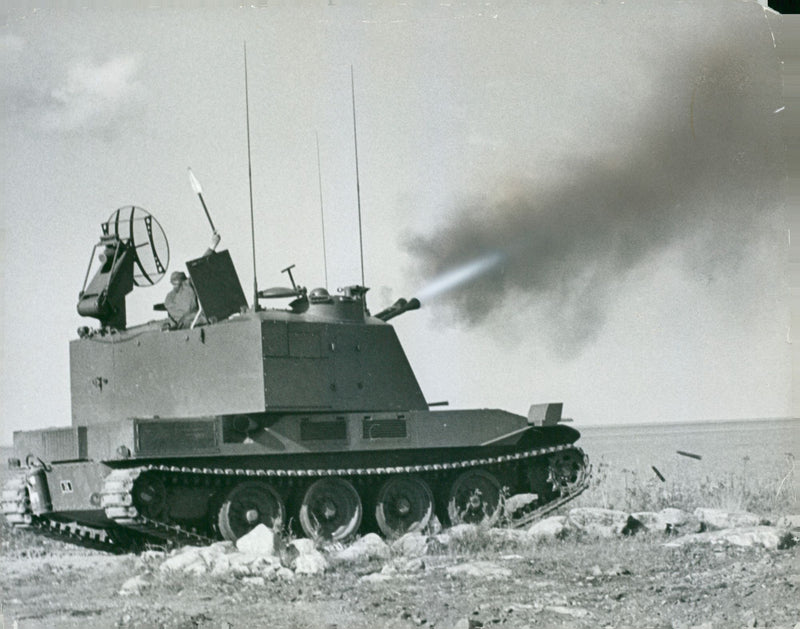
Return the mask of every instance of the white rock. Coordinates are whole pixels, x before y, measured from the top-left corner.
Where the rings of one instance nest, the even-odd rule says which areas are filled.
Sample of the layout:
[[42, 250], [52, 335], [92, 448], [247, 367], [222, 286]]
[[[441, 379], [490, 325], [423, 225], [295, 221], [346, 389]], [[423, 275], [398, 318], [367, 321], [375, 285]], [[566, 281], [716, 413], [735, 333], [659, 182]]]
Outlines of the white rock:
[[369, 533], [352, 544], [335, 554], [335, 558], [348, 562], [367, 561], [371, 559], [385, 559], [389, 557], [391, 553], [389, 546], [383, 540], [380, 536], [374, 533]]
[[384, 583], [391, 580], [394, 576], [391, 574], [385, 574], [382, 572], [374, 572], [376, 573], [371, 573], [360, 578], [360, 582], [371, 583]]
[[631, 515], [644, 525], [649, 530], [654, 531], [658, 531], [662, 529], [662, 522], [657, 512], [633, 512]]
[[503, 567], [489, 561], [475, 561], [448, 567], [447, 566], [446, 573], [452, 576], [468, 576], [488, 579], [507, 578], [512, 575], [511, 569]]
[[661, 522], [676, 528], [690, 523], [691, 519], [690, 515], [686, 512], [677, 508], [665, 508], [658, 512], [657, 514]]
[[191, 545], [186, 545], [175, 549], [169, 554], [172, 556], [188, 554], [195, 554], [206, 547]]
[[470, 536], [474, 536], [478, 535], [481, 528], [475, 524], [465, 524], [459, 524], [447, 529], [446, 534], [450, 535], [450, 539], [455, 540]]
[[308, 574], [310, 575], [323, 573], [327, 568], [327, 562], [322, 554], [318, 551], [315, 548], [313, 553], [300, 554], [295, 561], [295, 574]]
[[223, 541], [218, 541], [205, 548], [211, 553], [214, 554], [226, 554], [234, 552], [237, 550], [236, 544], [231, 541], [225, 540]]
[[[225, 575], [230, 575], [234, 576], [238, 578], [243, 578], [249, 576], [256, 576], [254, 571], [250, 565], [240, 564], [231, 565], [226, 573], [222, 573]], [[217, 576], [223, 576], [218, 574]]]
[[319, 574], [323, 572], [327, 569], [327, 562], [324, 557], [316, 547], [314, 541], [306, 538], [300, 538], [291, 541], [287, 548], [294, 551], [286, 554], [291, 556], [290, 563], [290, 567], [293, 568], [296, 574]]
[[248, 553], [236, 552], [226, 556], [227, 562], [232, 566], [236, 566], [249, 565], [253, 563], [258, 559], [264, 556]]
[[279, 567], [275, 574], [278, 579], [285, 580], [290, 580], [294, 579], [294, 573], [289, 568], [283, 567]]
[[279, 570], [281, 566], [280, 559], [277, 557], [270, 557], [260, 556], [255, 561], [250, 564], [250, 568], [253, 574], [265, 576], [269, 577], [278, 570]]
[[150, 586], [153, 576], [146, 572], [145, 574], [135, 576], [130, 578], [123, 583], [118, 593], [120, 596], [137, 596], [141, 594], [143, 590]]
[[501, 543], [513, 543], [522, 541], [527, 537], [526, 530], [521, 529], [491, 528], [487, 530], [487, 535], [490, 540]]
[[227, 555], [222, 555], [215, 558], [211, 567], [210, 573], [214, 576], [223, 576], [231, 572], [231, 565], [230, 560]]
[[724, 541], [737, 546], [761, 546], [767, 549], [773, 550], [778, 548], [781, 544], [783, 537], [783, 532], [774, 527], [764, 526], [756, 526], [754, 527], [735, 529], [726, 533], [724, 537]]
[[397, 571], [403, 573], [410, 573], [424, 571], [426, 566], [424, 560], [419, 557], [406, 559], [402, 558], [398, 558], [398, 560], [395, 564]]
[[555, 605], [544, 607], [544, 610], [563, 615], [567, 615], [576, 618], [584, 618], [589, 614], [588, 610], [578, 607], [560, 606]]
[[793, 529], [800, 529], [800, 515], [785, 515], [778, 520], [777, 525], [779, 528], [795, 530]]
[[694, 515], [704, 523], [708, 529], [717, 529], [719, 530], [731, 528], [758, 526], [762, 520], [758, 515], [746, 512], [729, 512], [720, 509], [702, 508], [695, 509]]
[[230, 552], [235, 551], [236, 547], [232, 542], [219, 542], [207, 547], [203, 548], [198, 551], [198, 555], [209, 565], [213, 565], [219, 558], [224, 557]]
[[306, 555], [311, 554], [318, 553], [316, 546], [313, 540], [305, 538], [300, 538], [291, 541], [290, 546], [294, 547], [298, 551], [299, 555]]
[[393, 561], [384, 565], [381, 570], [379, 574], [392, 576], [397, 575], [398, 571], [396, 564], [397, 563]]
[[658, 512], [636, 512], [632, 514], [632, 517], [639, 521], [649, 531], [656, 533], [675, 533], [680, 531], [689, 532], [692, 528], [696, 532], [699, 528], [699, 522], [698, 518], [680, 509], [674, 508], [665, 508]]
[[418, 532], [410, 532], [395, 540], [391, 546], [391, 550], [396, 553], [406, 557], [418, 557], [424, 555], [427, 551], [427, 537]]
[[526, 534], [530, 538], [536, 539], [545, 538], [560, 538], [566, 533], [567, 527], [567, 520], [566, 516], [552, 516], [534, 523], [527, 529]]
[[206, 574], [208, 571], [208, 565], [202, 559], [198, 557], [198, 561], [189, 564], [182, 569], [184, 573], [193, 575], [198, 576]]
[[236, 547], [239, 551], [262, 556], [273, 556], [275, 553], [275, 536], [272, 530], [262, 523], [258, 525], [245, 535], [238, 539], [236, 543]]
[[400, 556], [395, 558], [391, 561], [385, 564], [381, 570], [381, 574], [393, 576], [400, 574], [406, 574], [425, 571], [425, 561], [420, 557], [408, 558]]
[[617, 536], [621, 534], [621, 528], [616, 526], [610, 526], [598, 524], [589, 524], [580, 530], [586, 534], [596, 538], [605, 539], [609, 539]]
[[602, 537], [607, 537], [612, 535], [619, 534], [628, 522], [628, 515], [626, 512], [600, 508], [585, 507], [572, 509], [568, 515], [568, 520], [569, 526]]
[[[253, 576], [256, 571], [251, 567], [257, 556], [243, 553], [238, 553], [238, 552], [227, 556], [227, 573], [231, 574], [238, 577]], [[224, 566], [224, 559], [220, 564]]]
[[518, 494], [511, 496], [505, 500], [503, 507], [506, 516], [510, 518], [516, 512], [526, 507], [538, 499], [538, 495], [533, 493], [526, 493], [522, 494]]
[[785, 532], [775, 527], [765, 526], [754, 526], [752, 527], [732, 528], [682, 536], [665, 545], [669, 547], [677, 547], [693, 543], [720, 544], [728, 544], [748, 547], [761, 546], [767, 549], [777, 549], [785, 537]]
[[193, 564], [198, 563], [205, 566], [205, 563], [198, 553], [199, 553], [199, 549], [195, 548], [192, 552], [182, 552], [169, 558], [162, 563], [159, 570], [163, 572], [174, 571], [184, 571]]
[[138, 557], [141, 561], [148, 561], [152, 560], [159, 561], [163, 560], [167, 555], [164, 551], [152, 550], [146, 550], [139, 554]]
[[228, 572], [238, 577], [249, 576], [260, 576], [269, 575], [280, 567], [280, 559], [275, 556], [268, 556], [237, 552], [226, 556], [220, 557], [220, 565], [228, 564]]
[[573, 509], [567, 517], [567, 526], [581, 531], [586, 534], [601, 538], [609, 538], [621, 535], [632, 535], [646, 528], [641, 521], [625, 512], [607, 509], [586, 507]]
[[433, 537], [433, 541], [437, 544], [442, 545], [440, 546], [446, 547], [452, 542], [452, 538], [449, 533], [445, 532], [437, 534]]
[[248, 576], [241, 579], [241, 580], [244, 585], [249, 585], [259, 587], [265, 586], [266, 582], [264, 578], [260, 576]]

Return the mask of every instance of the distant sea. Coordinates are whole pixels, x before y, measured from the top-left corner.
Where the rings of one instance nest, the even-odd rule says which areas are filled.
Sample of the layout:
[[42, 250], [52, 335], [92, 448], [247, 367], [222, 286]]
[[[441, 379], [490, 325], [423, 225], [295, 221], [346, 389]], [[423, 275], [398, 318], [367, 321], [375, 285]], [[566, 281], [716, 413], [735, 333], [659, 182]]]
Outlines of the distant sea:
[[[626, 469], [639, 474], [654, 474], [650, 466], [654, 466], [666, 477], [689, 472], [695, 477], [748, 474], [761, 478], [780, 478], [790, 470], [792, 454], [800, 471], [800, 418], [792, 419], [772, 419], [603, 426], [582, 426], [578, 423], [570, 424], [582, 433], [578, 443], [596, 466], [601, 461], [616, 469]], [[702, 457], [698, 459], [678, 454], [678, 450]]]

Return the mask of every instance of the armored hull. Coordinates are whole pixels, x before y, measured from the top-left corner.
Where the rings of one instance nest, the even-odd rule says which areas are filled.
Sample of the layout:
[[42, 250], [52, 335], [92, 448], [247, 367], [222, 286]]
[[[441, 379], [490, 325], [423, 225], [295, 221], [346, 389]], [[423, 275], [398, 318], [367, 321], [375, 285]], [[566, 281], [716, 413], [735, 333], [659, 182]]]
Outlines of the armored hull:
[[[428, 527], [435, 515], [442, 523], [481, 522], [521, 526], [576, 497], [588, 484], [588, 460], [576, 444], [580, 433], [561, 423], [561, 404], [532, 405], [528, 418], [496, 409], [448, 410], [429, 407], [389, 319], [420, 304], [402, 301], [372, 317], [367, 309], [362, 287], [349, 287], [342, 296], [292, 287], [296, 298], [287, 310], [248, 308], [228, 254], [224, 250], [187, 263], [204, 315], [186, 329], [163, 319], [127, 329], [117, 310], [91, 301], [91, 313], [104, 324], [97, 330], [85, 329], [70, 343], [72, 427], [14, 433], [13, 475], [3, 491], [3, 513], [12, 524], [111, 550], [124, 550], [148, 541], [205, 543], [220, 538], [235, 540], [260, 523], [281, 527], [292, 523], [312, 538], [342, 540], [369, 529], [393, 536]], [[101, 269], [113, 283], [114, 268]]]

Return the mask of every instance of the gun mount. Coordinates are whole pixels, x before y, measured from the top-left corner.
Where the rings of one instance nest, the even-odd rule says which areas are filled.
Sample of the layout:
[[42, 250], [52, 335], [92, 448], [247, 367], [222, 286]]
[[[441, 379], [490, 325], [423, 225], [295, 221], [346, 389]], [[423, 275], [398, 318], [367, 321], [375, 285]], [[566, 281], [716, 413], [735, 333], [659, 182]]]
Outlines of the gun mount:
[[416, 297], [406, 301], [404, 298], [399, 298], [394, 304], [375, 315], [375, 317], [384, 321], [387, 321], [408, 311], [419, 309], [421, 306], [420, 302]]

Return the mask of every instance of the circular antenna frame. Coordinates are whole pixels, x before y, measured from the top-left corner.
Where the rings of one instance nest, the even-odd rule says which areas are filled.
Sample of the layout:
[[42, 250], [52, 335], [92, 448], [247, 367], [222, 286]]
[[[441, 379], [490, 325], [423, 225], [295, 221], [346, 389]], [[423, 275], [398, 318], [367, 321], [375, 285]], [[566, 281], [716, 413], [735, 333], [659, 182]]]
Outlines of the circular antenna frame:
[[131, 246], [135, 253], [133, 282], [137, 286], [145, 286], [154, 285], [164, 277], [169, 264], [169, 245], [164, 231], [156, 219], [146, 210], [140, 207], [131, 205], [121, 207], [114, 211], [106, 222], [102, 224], [103, 235], [114, 235], [121, 241]]

